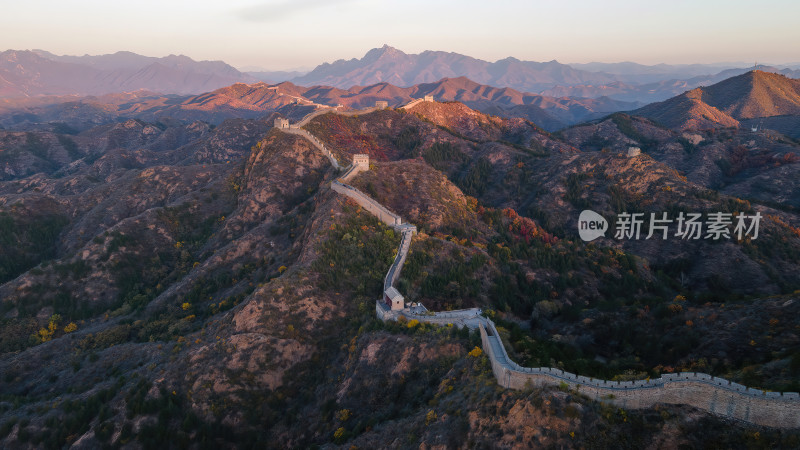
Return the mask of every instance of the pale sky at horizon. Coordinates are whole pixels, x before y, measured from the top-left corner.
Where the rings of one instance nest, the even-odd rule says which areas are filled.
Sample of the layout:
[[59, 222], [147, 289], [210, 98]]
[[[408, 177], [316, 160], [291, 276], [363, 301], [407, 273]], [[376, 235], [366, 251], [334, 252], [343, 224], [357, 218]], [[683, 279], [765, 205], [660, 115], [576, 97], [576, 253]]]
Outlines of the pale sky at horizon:
[[388, 44], [407, 53], [436, 50], [455, 52], [491, 61], [511, 56], [524, 60], [547, 61], [555, 59], [565, 63], [634, 61], [645, 64], [670, 63], [754, 62], [779, 64], [800, 62], [799, 0], [764, 0], [756, 2], [709, 0], [636, 1], [628, 0], [495, 1], [367, 0], [229, 0], [224, 2], [201, 0], [174, 0], [123, 2], [104, 0], [28, 0], [3, 3], [0, 18], [0, 50], [44, 49], [53, 53], [73, 55], [113, 53], [122, 49], [150, 56], [184, 54], [198, 60], [223, 60], [236, 67], [258, 66], [268, 70], [311, 68], [323, 62], [362, 57], [369, 49]]

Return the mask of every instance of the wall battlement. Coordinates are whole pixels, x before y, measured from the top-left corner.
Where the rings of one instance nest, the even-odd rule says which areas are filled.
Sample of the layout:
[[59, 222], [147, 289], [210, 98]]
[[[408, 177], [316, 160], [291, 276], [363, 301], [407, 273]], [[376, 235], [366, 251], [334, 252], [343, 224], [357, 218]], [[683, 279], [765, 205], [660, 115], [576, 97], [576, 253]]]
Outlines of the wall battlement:
[[[393, 310], [379, 299], [376, 303], [376, 315], [383, 320], [396, 320], [401, 316], [439, 325], [451, 324], [479, 329], [483, 349], [486, 353], [498, 384], [511, 389], [523, 389], [529, 386], [551, 386], [565, 384], [570, 388], [592, 399], [634, 409], [651, 407], [657, 404], [676, 404], [692, 406], [716, 415], [755, 424], [778, 428], [800, 428], [800, 394], [792, 392], [767, 392], [751, 388], [703, 373], [688, 372], [665, 374], [656, 379], [628, 381], [610, 381], [578, 375], [555, 368], [543, 367], [533, 368], [523, 367], [510, 359], [493, 322], [480, 315], [480, 309], [439, 312], [415, 312], [411, 309]], [[342, 181], [355, 175], [360, 164], [354, 162], [342, 178], [331, 183], [332, 190], [347, 196], [384, 222], [402, 233], [401, 242], [395, 259], [384, 280], [384, 292], [397, 282], [417, 227], [403, 222], [401, 218], [365, 194]], [[365, 111], [342, 112], [331, 110], [321, 110], [310, 114], [296, 125], [291, 125], [284, 131], [304, 136], [328, 156], [335, 168], [339, 168], [338, 163], [321, 141], [300, 127], [314, 117], [327, 112], [349, 115], [354, 115]], [[428, 99], [416, 99], [402, 108], [406, 109]], [[368, 112], [376, 108], [368, 108]]]
[[412, 108], [418, 104], [423, 102], [426, 100], [423, 98], [421, 99], [417, 99], [413, 100], [400, 108], [400, 109], [407, 110]]
[[400, 217], [389, 210], [359, 190], [350, 185], [344, 184], [337, 180], [332, 182], [331, 187], [336, 192], [349, 197], [365, 209], [387, 225], [393, 227], [401, 225], [402, 221]]
[[413, 235], [413, 231], [409, 229], [402, 231], [401, 242], [399, 246], [398, 252], [392, 265], [387, 273], [384, 282], [384, 292], [395, 284], [400, 274], [408, 253]]
[[520, 366], [509, 358], [493, 323], [485, 318], [479, 326], [483, 348], [491, 362], [493, 372], [499, 384], [507, 388], [523, 389], [527, 386], [551, 386], [566, 383], [570, 388], [595, 400], [607, 402], [626, 408], [636, 409], [651, 407], [660, 403], [689, 405], [716, 415], [765, 426], [780, 428], [800, 428], [800, 395], [793, 393], [766, 392], [746, 387], [708, 374], [689, 372], [666, 374], [657, 379], [629, 381], [608, 381], [577, 375], [555, 368], [529, 368]]
[[339, 181], [343, 183], [347, 183], [350, 179], [359, 173], [365, 171], [369, 171], [369, 156], [365, 154], [357, 154], [353, 156], [353, 163], [349, 166], [344, 175], [339, 178]]

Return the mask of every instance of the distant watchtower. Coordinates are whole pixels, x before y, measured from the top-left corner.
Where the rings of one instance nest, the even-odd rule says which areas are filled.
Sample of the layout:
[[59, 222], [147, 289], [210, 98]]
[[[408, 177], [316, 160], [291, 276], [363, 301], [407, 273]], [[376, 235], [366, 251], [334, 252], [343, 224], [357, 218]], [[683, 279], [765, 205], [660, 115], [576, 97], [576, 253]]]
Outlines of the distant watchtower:
[[388, 108], [388, 101], [376, 101], [375, 103], [375, 107], [378, 109], [384, 109]]
[[434, 96], [432, 95], [425, 95], [424, 97], [424, 101], [427, 102], [434, 102]]
[[353, 157], [353, 164], [359, 171], [364, 170], [369, 170], [369, 154], [355, 154]]
[[628, 148], [627, 155], [629, 158], [637, 156], [641, 154], [641, 149], [638, 147], [632, 147], [632, 146]]
[[274, 121], [274, 127], [277, 128], [282, 129], [286, 129], [290, 128], [288, 119], [282, 118], [276, 118]]

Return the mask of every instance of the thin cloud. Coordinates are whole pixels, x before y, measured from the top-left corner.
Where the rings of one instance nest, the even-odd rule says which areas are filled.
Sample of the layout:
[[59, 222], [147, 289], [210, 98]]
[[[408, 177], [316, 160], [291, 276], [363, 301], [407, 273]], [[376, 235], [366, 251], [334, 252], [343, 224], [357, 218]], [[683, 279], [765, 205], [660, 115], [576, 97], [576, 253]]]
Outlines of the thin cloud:
[[265, 23], [268, 22], [275, 22], [293, 16], [297, 16], [304, 13], [310, 13], [325, 7], [334, 6], [338, 6], [354, 2], [356, 0], [284, 0], [254, 5], [239, 9], [235, 12], [236, 16], [245, 21]]

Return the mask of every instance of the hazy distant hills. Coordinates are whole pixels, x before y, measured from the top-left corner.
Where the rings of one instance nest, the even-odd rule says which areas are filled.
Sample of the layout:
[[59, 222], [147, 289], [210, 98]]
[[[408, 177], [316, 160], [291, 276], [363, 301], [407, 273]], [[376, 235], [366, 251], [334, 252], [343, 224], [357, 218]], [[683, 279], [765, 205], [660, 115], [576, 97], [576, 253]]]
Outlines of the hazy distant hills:
[[238, 82], [255, 82], [256, 78], [240, 72], [222, 61], [195, 61], [188, 57], [172, 55], [162, 58], [148, 57], [129, 52], [118, 52], [114, 54], [93, 56], [57, 56], [42, 50], [30, 51], [9, 50], [0, 53], [0, 97], [24, 97], [42, 95], [100, 95], [109, 93], [134, 91], [143, 89], [168, 94], [195, 94], [209, 91]]
[[590, 63], [570, 63], [569, 65], [576, 69], [593, 72], [601, 72], [614, 74], [616, 79], [626, 82], [645, 83], [660, 81], [666, 79], [677, 79], [690, 77], [703, 76], [734, 68], [744, 67], [749, 64], [743, 63], [699, 64], [666, 64], [646, 65], [633, 62], [606, 63], [600, 62], [592, 62]]
[[272, 84], [300, 77], [306, 74], [308, 72], [300, 71], [269, 71], [259, 70], [257, 71], [245, 71], [246, 74], [260, 81], [270, 83]]
[[649, 118], [671, 128], [686, 129], [696, 129], [738, 126], [741, 120], [758, 119], [763, 122], [765, 128], [770, 128], [770, 118], [781, 118], [775, 122], [780, 124], [782, 129], [800, 124], [800, 80], [789, 78], [783, 75], [761, 71], [751, 71], [706, 87], [697, 88], [665, 101], [650, 104], [631, 113]]
[[[707, 86], [750, 70], [745, 63], [718, 64], [644, 65], [631, 62], [613, 63], [562, 64], [556, 61], [544, 62], [524, 61], [511, 57], [491, 62], [452, 52], [430, 51], [412, 55], [385, 45], [368, 51], [362, 58], [323, 63], [310, 72], [257, 70], [245, 73], [221, 61], [195, 61], [185, 56], [150, 57], [124, 51], [105, 55], [59, 56], [43, 50], [21, 51], [10, 50], [0, 53], [0, 98], [14, 98], [45, 95], [100, 95], [118, 92], [129, 92], [143, 89], [164, 94], [188, 95], [209, 92], [238, 82], [251, 83], [260, 81], [272, 84], [287, 81], [305, 87], [324, 86], [347, 90], [357, 86], [371, 86], [382, 83], [404, 88], [437, 82], [442, 79], [467, 78], [479, 84], [554, 97], [607, 98], [619, 101], [644, 104], [664, 100], [701, 86]], [[759, 66], [764, 71], [780, 73], [793, 78], [800, 77], [800, 66], [773, 67]], [[536, 111], [521, 111], [536, 116]]]
[[140, 69], [155, 64], [178, 70], [184, 70], [197, 73], [236, 78], [242, 77], [242, 73], [233, 67], [221, 61], [196, 61], [184, 55], [171, 55], [161, 58], [144, 56], [132, 52], [120, 51], [113, 54], [99, 55], [69, 56], [60, 56], [41, 50], [32, 50], [38, 55], [50, 60], [90, 66], [101, 70]]
[[[553, 96], [588, 97], [608, 96], [618, 100], [648, 103], [665, 100], [669, 98], [698, 87], [711, 85], [734, 76], [749, 72], [753, 68], [730, 68], [711, 74], [694, 76], [687, 78], [671, 77], [657, 81], [638, 84], [634, 81], [621, 81], [599, 85], [561, 85], [539, 92], [543, 95]], [[792, 78], [800, 78], [800, 70], [767, 66], [759, 66], [760, 71], [782, 74]], [[660, 76], [646, 74], [639, 74], [617, 75], [621, 78], [647, 80]], [[691, 65], [692, 70], [696, 70], [695, 65]], [[646, 68], [655, 66], [641, 66]], [[608, 65], [613, 67], [617, 65]]]

